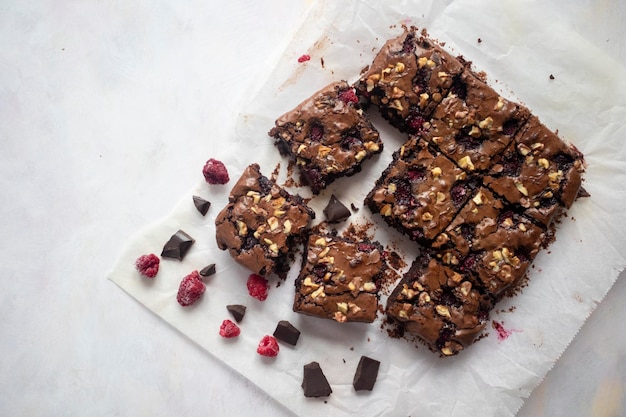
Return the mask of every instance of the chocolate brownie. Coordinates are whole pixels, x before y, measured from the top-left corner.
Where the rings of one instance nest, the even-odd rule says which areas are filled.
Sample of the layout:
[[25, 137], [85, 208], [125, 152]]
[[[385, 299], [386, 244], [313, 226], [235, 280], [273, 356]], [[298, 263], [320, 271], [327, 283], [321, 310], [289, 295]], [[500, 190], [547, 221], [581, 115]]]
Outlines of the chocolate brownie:
[[462, 168], [468, 171], [483, 171], [489, 168], [492, 163], [491, 159], [502, 152], [513, 139], [515, 134], [529, 116], [529, 111], [524, 107], [508, 100], [501, 96], [469, 70], [464, 70], [460, 75], [454, 78], [450, 91], [433, 113], [431, 123], [438, 120], [451, 129], [443, 135], [430, 137], [432, 143], [436, 144], [442, 152], [456, 162]]
[[268, 134], [275, 139], [275, 143], [281, 154], [292, 159], [299, 168], [303, 182], [309, 185], [313, 194], [317, 194], [337, 178], [352, 175], [360, 171], [363, 161], [382, 151], [383, 147], [378, 132], [359, 107], [358, 100], [353, 88], [344, 81], [330, 84], [314, 94], [292, 110], [276, 120], [274, 128]]
[[445, 51], [432, 40], [420, 33], [413, 26], [397, 38], [387, 41], [375, 58], [371, 66], [360, 78], [356, 85], [359, 95], [369, 102], [377, 106], [385, 118], [402, 131], [415, 134], [420, 128], [422, 123], [427, 120], [435, 107], [447, 95], [453, 80], [463, 69], [462, 63]]
[[388, 317], [403, 327], [405, 331], [417, 336], [426, 342], [430, 348], [446, 356], [454, 355], [472, 343], [484, 329], [492, 303], [491, 298], [483, 293], [471, 275], [457, 272], [427, 255], [422, 255], [416, 259], [388, 299], [386, 311]]
[[290, 194], [262, 174], [258, 164], [252, 164], [246, 168], [229, 194], [229, 202], [216, 218], [216, 238], [219, 249], [227, 250], [235, 260], [255, 273], [262, 275], [273, 273], [284, 276], [288, 269], [288, 254], [316, 214], [298, 196]]
[[480, 187], [444, 232], [437, 237], [432, 247], [443, 264], [463, 273], [474, 273], [486, 291], [496, 297], [500, 296], [502, 292], [518, 283], [546, 240], [546, 235], [543, 229], [536, 225], [528, 218], [504, 202], [485, 187]]
[[569, 208], [578, 194], [581, 184], [582, 158], [579, 152], [567, 144], [541, 123], [534, 115], [522, 128], [506, 151], [496, 159], [495, 163], [484, 178], [484, 184], [511, 203], [518, 204], [526, 209], [526, 213], [544, 225], [548, 225], [556, 213], [562, 208]]
[[426, 245], [448, 226], [457, 212], [471, 194], [475, 181], [446, 157], [429, 146], [427, 142], [417, 137], [411, 137], [393, 156], [393, 160], [377, 181], [375, 186], [366, 197], [365, 202], [372, 212], [380, 214], [387, 223], [416, 241]]
[[357, 321], [362, 322], [371, 322], [375, 320], [378, 303], [378, 284], [386, 268], [386, 263], [383, 257], [383, 247], [378, 243], [365, 239], [357, 242], [350, 239], [332, 235], [313, 232], [309, 236], [304, 255], [302, 269], [295, 283], [296, 289], [293, 311], [317, 317], [334, 319], [339, 322]]

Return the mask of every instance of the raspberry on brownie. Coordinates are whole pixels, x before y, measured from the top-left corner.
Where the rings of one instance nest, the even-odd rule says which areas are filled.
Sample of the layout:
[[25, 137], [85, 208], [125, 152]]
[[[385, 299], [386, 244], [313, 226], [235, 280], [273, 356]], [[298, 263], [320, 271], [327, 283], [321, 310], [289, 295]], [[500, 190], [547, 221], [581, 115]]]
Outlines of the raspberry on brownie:
[[386, 42], [368, 70], [362, 75], [356, 85], [359, 95], [369, 102], [377, 106], [383, 116], [402, 132], [415, 133], [421, 128], [421, 124], [428, 119], [435, 107], [447, 94], [452, 85], [452, 79], [463, 71], [462, 63], [445, 51], [432, 40], [419, 33], [417, 28], [412, 27], [396, 38]]
[[437, 351], [446, 356], [454, 355], [475, 341], [484, 328], [488, 317], [488, 313], [493, 305], [491, 298], [483, 293], [471, 275], [460, 273], [440, 264], [437, 260], [426, 255], [422, 255], [416, 259], [388, 299], [386, 311], [388, 317], [400, 325], [407, 331], [425, 341], [431, 349]]
[[496, 159], [494, 164], [483, 180], [484, 184], [511, 203], [520, 205], [526, 209], [526, 213], [546, 226], [550, 224], [553, 217], [562, 208], [569, 208], [578, 194], [581, 184], [581, 173], [583, 169], [582, 157], [578, 151], [567, 144], [541, 123], [534, 115], [522, 128], [506, 151]]
[[303, 182], [309, 185], [314, 195], [318, 193], [339, 177], [350, 176], [360, 171], [362, 162], [375, 154], [382, 152], [383, 146], [378, 132], [359, 107], [357, 98], [353, 89], [344, 80], [331, 84], [318, 91], [295, 108], [277, 119], [274, 127], [269, 132], [281, 154], [293, 160], [299, 168]]
[[317, 317], [333, 319], [339, 322], [373, 322], [376, 316], [378, 304], [378, 284], [386, 268], [386, 262], [383, 257], [383, 247], [378, 243], [365, 239], [358, 242], [342, 237], [314, 232], [309, 236], [304, 255], [302, 269], [295, 283], [296, 289], [293, 311]]
[[263, 175], [258, 164], [252, 164], [246, 168], [229, 194], [229, 202], [216, 218], [216, 240], [220, 249], [229, 251], [230, 255], [239, 263], [257, 274], [264, 275], [275, 273], [282, 277], [289, 270], [288, 257], [290, 252], [315, 215], [298, 195], [292, 195]]
[[380, 214], [387, 223], [417, 242], [426, 245], [445, 229], [471, 194], [475, 181], [445, 156], [430, 147], [427, 142], [417, 137], [411, 137], [393, 156], [393, 160], [377, 181], [375, 186], [366, 197], [365, 202], [372, 212]]

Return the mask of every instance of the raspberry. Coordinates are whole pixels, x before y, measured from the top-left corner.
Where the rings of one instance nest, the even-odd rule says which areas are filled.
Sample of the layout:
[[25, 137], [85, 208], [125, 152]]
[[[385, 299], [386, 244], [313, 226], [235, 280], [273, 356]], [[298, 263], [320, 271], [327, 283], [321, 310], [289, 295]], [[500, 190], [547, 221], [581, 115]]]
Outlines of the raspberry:
[[160, 259], [154, 254], [147, 255], [143, 255], [138, 258], [135, 263], [136, 269], [143, 275], [149, 278], [153, 278], [157, 275], [159, 268]]
[[198, 271], [194, 271], [182, 279], [177, 295], [177, 302], [182, 306], [188, 306], [194, 304], [201, 296], [204, 292], [206, 288], [205, 284], [202, 281]]
[[358, 103], [359, 100], [355, 93], [352, 89], [347, 89], [342, 91], [338, 94], [338, 98], [347, 104], [352, 103]]
[[224, 164], [220, 161], [211, 158], [205, 164], [202, 171], [205, 179], [207, 183], [212, 184], [226, 184], [229, 180], [229, 176], [226, 168]]
[[238, 336], [240, 333], [240, 329], [235, 323], [230, 320], [226, 319], [221, 324], [219, 332], [220, 336], [227, 338], [232, 338]]
[[279, 350], [279, 346], [276, 339], [273, 336], [265, 335], [261, 340], [258, 345], [257, 349], [257, 353], [263, 356], [274, 357], [278, 355]]
[[247, 281], [247, 286], [249, 294], [253, 297], [261, 301], [263, 301], [267, 298], [268, 294], [268, 281], [263, 277], [259, 275], [255, 274], [250, 274]]
[[298, 62], [301, 63], [308, 61], [311, 59], [310, 55], [306, 54], [304, 54], [298, 58]]

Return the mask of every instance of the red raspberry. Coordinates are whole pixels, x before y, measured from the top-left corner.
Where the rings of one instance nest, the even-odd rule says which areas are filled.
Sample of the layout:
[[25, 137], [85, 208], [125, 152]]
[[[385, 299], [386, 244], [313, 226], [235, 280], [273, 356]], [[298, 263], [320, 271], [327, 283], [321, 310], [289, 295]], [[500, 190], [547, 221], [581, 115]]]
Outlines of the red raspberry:
[[205, 179], [207, 183], [212, 184], [226, 184], [229, 180], [229, 176], [226, 168], [224, 164], [220, 161], [211, 158], [205, 164], [202, 171]]
[[183, 278], [180, 284], [177, 296], [178, 303], [182, 306], [188, 306], [194, 304], [201, 296], [205, 292], [206, 287], [200, 277], [198, 271], [194, 271]]
[[351, 102], [356, 104], [359, 100], [355, 93], [352, 89], [347, 89], [342, 91], [338, 94], [338, 98], [347, 104]]
[[220, 336], [227, 338], [232, 338], [238, 336], [240, 333], [240, 328], [234, 323], [230, 320], [226, 319], [221, 324], [219, 332]]
[[136, 269], [143, 275], [149, 278], [153, 278], [158, 274], [160, 260], [159, 257], [154, 254], [147, 255], [143, 255], [138, 258], [135, 263]]
[[310, 55], [306, 54], [304, 54], [298, 58], [298, 62], [301, 63], [308, 61], [311, 59]]
[[272, 336], [266, 335], [261, 339], [257, 348], [257, 353], [263, 356], [274, 357], [278, 355], [279, 350], [279, 346], [276, 339]]
[[247, 281], [247, 288], [250, 295], [258, 300], [263, 301], [267, 298], [269, 289], [268, 282], [265, 278], [259, 275], [255, 274], [250, 274]]

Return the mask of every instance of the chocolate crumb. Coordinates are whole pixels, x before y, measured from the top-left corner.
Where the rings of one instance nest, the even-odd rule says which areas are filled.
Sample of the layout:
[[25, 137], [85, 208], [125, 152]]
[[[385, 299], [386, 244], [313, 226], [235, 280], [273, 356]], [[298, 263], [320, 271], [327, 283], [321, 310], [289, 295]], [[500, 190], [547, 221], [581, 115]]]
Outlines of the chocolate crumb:
[[201, 197], [194, 195], [193, 197], [193, 201], [196, 208], [203, 216], [205, 216], [209, 209], [211, 204], [210, 202], [206, 200]]
[[227, 309], [238, 323], [241, 322], [245, 315], [246, 311], [246, 306], [242, 305], [227, 305]]
[[182, 260], [191, 246], [196, 240], [183, 231], [179, 230], [173, 235], [169, 239], [164, 246], [162, 251], [161, 256], [165, 258], [171, 258], [175, 259]]
[[554, 80], [555, 78], [556, 77], [552, 74], [550, 74], [549, 78], [551, 79], [549, 80]]
[[323, 68], [325, 68], [325, 63], [323, 57], [320, 57], [320, 61], [322, 69]]
[[351, 208], [353, 212], [358, 212], [359, 210], [360, 209], [353, 204], [355, 203], [351, 203]]
[[213, 263], [208, 265], [199, 271], [199, 273], [201, 276], [206, 278], [207, 277], [214, 275], [216, 272], [216, 265]]
[[478, 38], [477, 41], [479, 44], [482, 43], [482, 39], [480, 38]]

